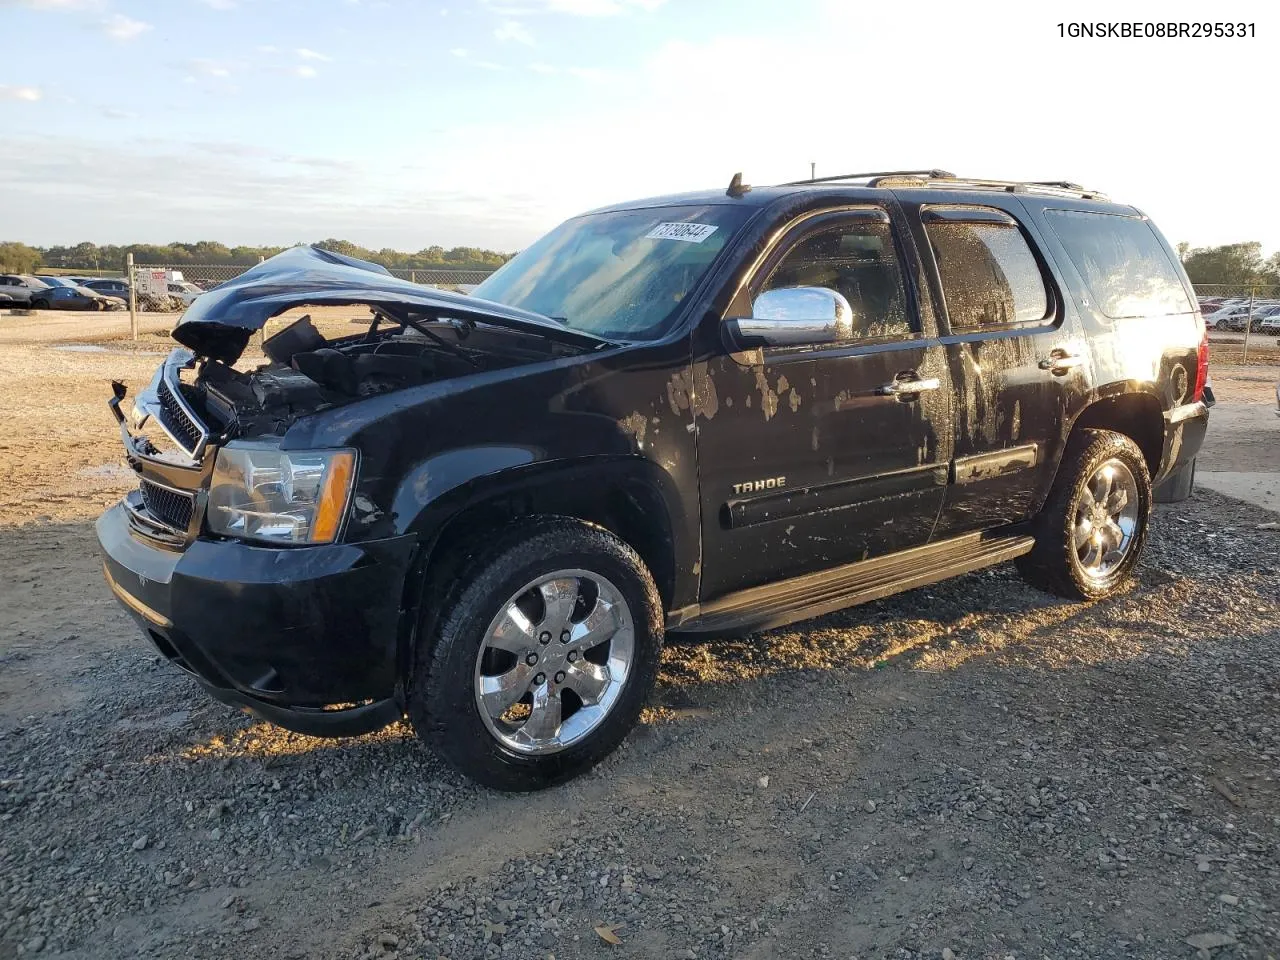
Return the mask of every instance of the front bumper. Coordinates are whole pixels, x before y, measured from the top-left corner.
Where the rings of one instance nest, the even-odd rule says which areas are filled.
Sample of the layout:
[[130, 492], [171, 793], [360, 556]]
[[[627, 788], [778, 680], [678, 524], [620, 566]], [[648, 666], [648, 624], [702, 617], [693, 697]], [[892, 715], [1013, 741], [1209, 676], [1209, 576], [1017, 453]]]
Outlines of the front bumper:
[[134, 534], [124, 504], [117, 504], [98, 520], [96, 529], [104, 558], [104, 573], [113, 592], [164, 656], [197, 678], [216, 699], [240, 706], [285, 728], [316, 736], [349, 736], [376, 730], [403, 715], [398, 695], [401, 602], [416, 538], [408, 536], [364, 543], [275, 548], [225, 540], [195, 539], [181, 549], [168, 549]]

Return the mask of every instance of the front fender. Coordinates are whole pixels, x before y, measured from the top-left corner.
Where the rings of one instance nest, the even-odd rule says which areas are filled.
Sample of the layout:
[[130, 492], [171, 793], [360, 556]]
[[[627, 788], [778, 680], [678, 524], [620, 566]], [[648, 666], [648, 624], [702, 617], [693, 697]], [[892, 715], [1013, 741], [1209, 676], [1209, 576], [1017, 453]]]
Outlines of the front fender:
[[[647, 536], [655, 544], [668, 544], [669, 566], [676, 583], [696, 581], [699, 558], [696, 516], [688, 516], [676, 479], [649, 460], [636, 456], [599, 456], [540, 462], [514, 462], [523, 454], [517, 447], [500, 450], [456, 451], [426, 460], [397, 492], [397, 525], [425, 542], [433, 540], [446, 525], [465, 512], [496, 503], [528, 503], [531, 513], [556, 512], [590, 519], [616, 495], [628, 498], [644, 516]], [[467, 478], [461, 471], [465, 465], [494, 464], [504, 456], [512, 461], [506, 468]]]

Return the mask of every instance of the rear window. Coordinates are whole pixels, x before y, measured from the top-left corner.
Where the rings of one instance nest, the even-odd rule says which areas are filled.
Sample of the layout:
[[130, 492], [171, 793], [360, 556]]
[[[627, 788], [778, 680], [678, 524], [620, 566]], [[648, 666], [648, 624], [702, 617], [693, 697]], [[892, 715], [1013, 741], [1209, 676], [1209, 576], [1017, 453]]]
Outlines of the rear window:
[[1188, 313], [1194, 310], [1170, 255], [1145, 219], [1118, 215], [1062, 210], [1046, 210], [1046, 216], [1100, 311], [1110, 319]]

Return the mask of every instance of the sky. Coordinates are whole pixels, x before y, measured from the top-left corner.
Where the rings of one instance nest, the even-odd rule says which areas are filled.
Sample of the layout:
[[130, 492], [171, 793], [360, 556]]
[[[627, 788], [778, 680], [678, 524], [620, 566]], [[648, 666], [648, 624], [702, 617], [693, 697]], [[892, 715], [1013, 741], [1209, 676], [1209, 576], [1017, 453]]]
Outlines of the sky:
[[[230, 244], [287, 244], [338, 236], [369, 247], [417, 250], [430, 245], [519, 249], [568, 216], [619, 200], [727, 184], [735, 170], [756, 185], [852, 171], [939, 167], [972, 177], [1077, 181], [1145, 210], [1171, 241], [1207, 245], [1258, 239], [1268, 252], [1280, 249], [1280, 193], [1261, 178], [1277, 165], [1272, 143], [1280, 14], [1256, 0], [1224, 3], [1076, 1], [1065, 6], [978, 2], [871, 3], [860, 0], [0, 0], [0, 238], [40, 245], [215, 240]], [[1255, 24], [1255, 37], [1240, 39], [1077, 39], [1058, 35], [1061, 21], [1197, 21], [1215, 15]]]

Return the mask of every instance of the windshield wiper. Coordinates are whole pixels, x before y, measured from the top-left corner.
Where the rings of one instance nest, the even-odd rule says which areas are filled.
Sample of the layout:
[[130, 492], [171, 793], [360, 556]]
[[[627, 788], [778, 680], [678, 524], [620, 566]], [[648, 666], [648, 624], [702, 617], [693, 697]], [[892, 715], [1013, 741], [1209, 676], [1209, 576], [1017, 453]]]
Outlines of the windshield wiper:
[[[400, 317], [380, 309], [375, 309], [375, 318], [372, 333], [376, 328], [379, 317], [384, 315], [393, 320], [410, 327], [451, 354], [474, 368], [479, 368], [480, 364], [478, 360], [457, 345], [447, 341], [424, 324], [408, 310]], [[451, 318], [426, 318], [438, 321]], [[470, 331], [467, 325], [462, 328]]]

